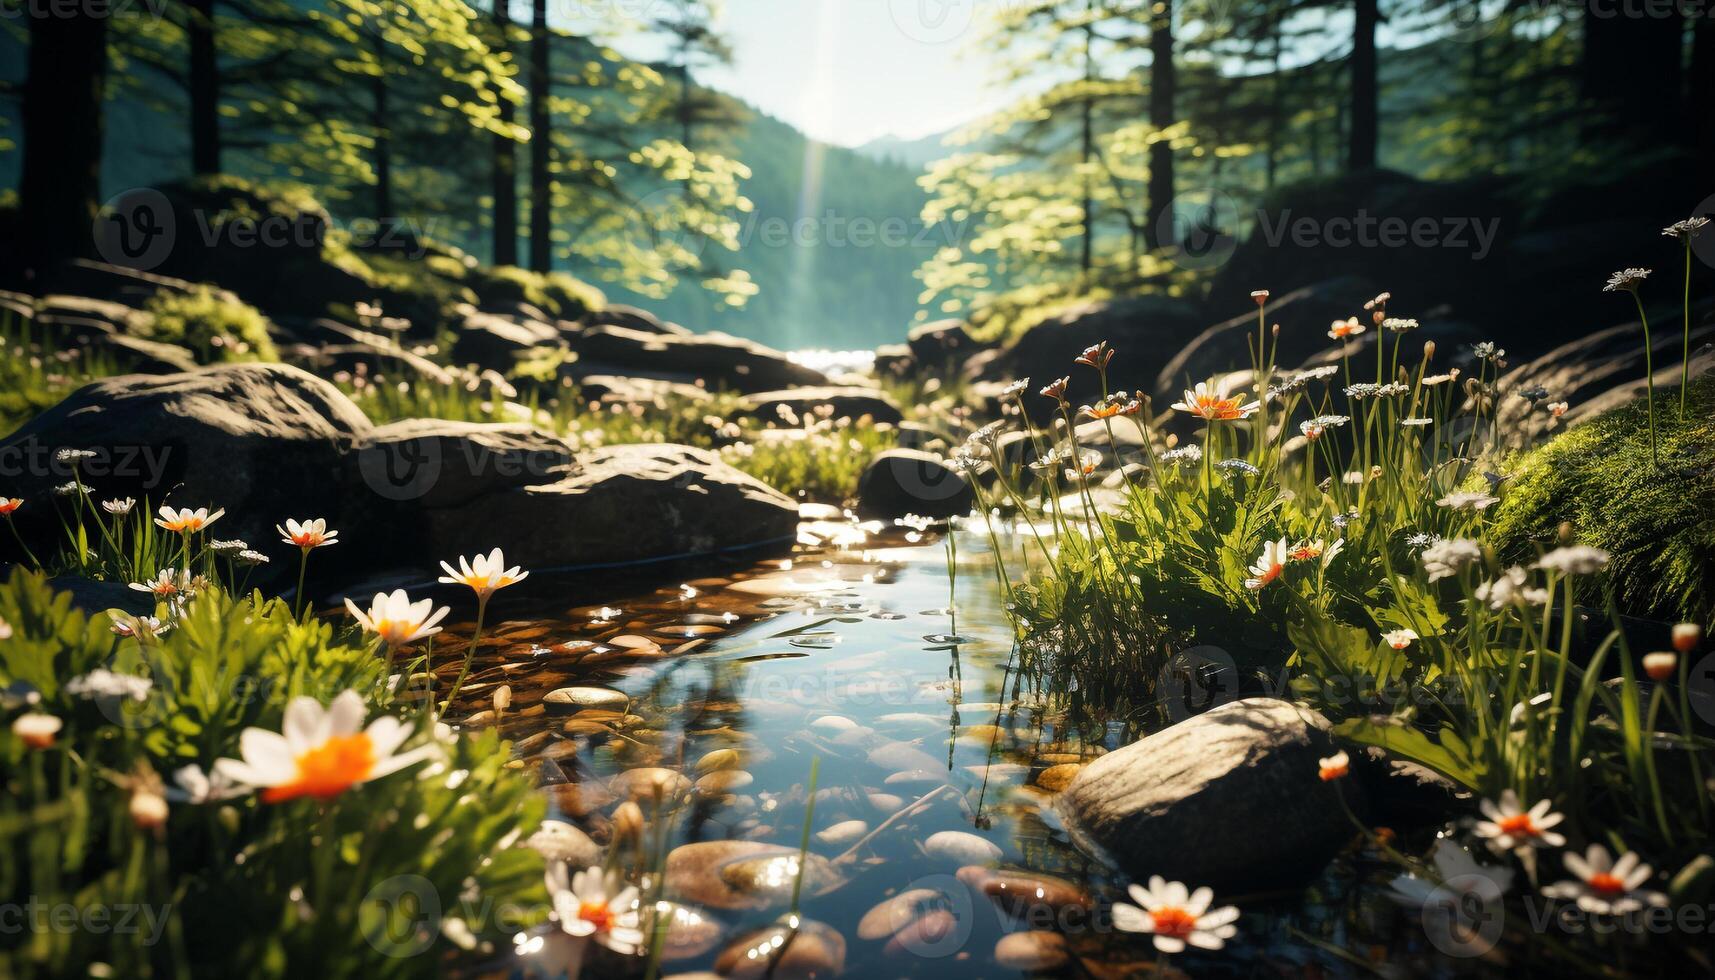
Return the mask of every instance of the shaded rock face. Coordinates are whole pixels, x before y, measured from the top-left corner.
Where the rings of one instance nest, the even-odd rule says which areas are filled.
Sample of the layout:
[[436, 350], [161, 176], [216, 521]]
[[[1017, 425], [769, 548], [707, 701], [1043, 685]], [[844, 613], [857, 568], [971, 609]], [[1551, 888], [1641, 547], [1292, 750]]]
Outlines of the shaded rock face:
[[1326, 783], [1318, 779], [1318, 760], [1337, 751], [1323, 718], [1282, 700], [1250, 698], [1227, 703], [1102, 757], [1086, 766], [1056, 801], [1075, 842], [1140, 880], [1152, 874], [1219, 887], [1287, 882], [1319, 870], [1356, 831], [1337, 794], [1345, 792], [1354, 812], [1363, 813], [1360, 793], [1352, 779]]
[[813, 387], [760, 393], [745, 398], [745, 409], [752, 416], [766, 422], [779, 423], [782, 419], [781, 409], [788, 409], [799, 418], [816, 417], [819, 410], [832, 413], [833, 418], [853, 419], [868, 416], [876, 422], [896, 424], [904, 419], [901, 410], [878, 390], [858, 387]]
[[1398, 298], [1403, 315], [1417, 316], [1427, 301], [1450, 303], [1462, 318], [1493, 316], [1481, 326], [1505, 325], [1492, 300], [1510, 287], [1501, 254], [1522, 226], [1518, 199], [1504, 179], [1489, 177], [1453, 182], [1425, 181], [1396, 172], [1379, 171], [1297, 183], [1282, 188], [1260, 206], [1257, 224], [1218, 271], [1210, 290], [1211, 302], [1220, 315], [1243, 315], [1253, 289], [1271, 289], [1276, 296], [1327, 280], [1331, 271], [1372, 281]]
[[452, 555], [503, 545], [510, 560], [537, 567], [622, 563], [701, 558], [733, 550], [789, 548], [795, 535], [798, 508], [788, 497], [729, 466], [709, 451], [674, 445], [628, 445], [587, 452], [553, 482], [535, 483], [483, 496], [464, 506], [426, 510], [425, 540], [431, 554]]
[[821, 373], [791, 362], [785, 355], [756, 343], [720, 334], [678, 335], [649, 333], [615, 326], [601, 326], [584, 330], [570, 339], [571, 349], [580, 356], [573, 368], [576, 375], [612, 375], [684, 382], [702, 378], [711, 390], [726, 389], [745, 394], [805, 386], [826, 385], [828, 380]]
[[226, 506], [233, 509], [219, 527], [220, 537], [239, 537], [254, 543], [273, 539], [272, 524], [289, 516], [304, 517], [338, 512], [337, 472], [344, 454], [372, 428], [366, 417], [332, 385], [300, 370], [280, 365], [244, 364], [155, 377], [123, 376], [89, 384], [27, 424], [0, 445], [0, 483], [36, 505], [19, 510], [19, 525], [43, 541], [59, 530], [49, 498], [53, 487], [72, 480], [70, 466], [53, 458], [59, 448], [90, 450], [99, 454], [79, 466], [84, 480], [100, 498], [123, 496], [178, 506]]
[[1207, 325], [1207, 318], [1197, 302], [1169, 297], [1152, 296], [1088, 303], [1037, 324], [1004, 348], [983, 353], [969, 360], [966, 372], [982, 379], [1006, 381], [1029, 376], [1046, 384], [1050, 379], [1077, 371], [1074, 360], [1088, 347], [1106, 339], [1117, 351], [1114, 368], [1116, 377], [1146, 379], [1159, 369], [1166, 358]]
[[[1304, 363], [1336, 346], [1327, 335], [1331, 321], [1357, 315], [1364, 319], [1363, 304], [1377, 295], [1379, 288], [1367, 280], [1351, 276], [1321, 281], [1270, 300], [1265, 311], [1266, 325], [1281, 324], [1276, 361], [1283, 368]], [[1153, 377], [1152, 394], [1160, 406], [1177, 400], [1189, 384], [1236, 370], [1249, 368], [1259, 325], [1254, 301], [1249, 311], [1183, 338]], [[1358, 339], [1373, 338], [1376, 329], [1372, 326]]]
[[[76, 259], [48, 272], [40, 286], [43, 294], [65, 294], [122, 304], [133, 309], [143, 309], [154, 296], [163, 292], [184, 295], [192, 293], [198, 287], [184, 280], [88, 259]], [[225, 290], [220, 290], [233, 300], [237, 298]]]
[[[1500, 428], [1505, 437], [1520, 445], [1542, 440], [1550, 431], [1599, 415], [1646, 394], [1646, 374], [1642, 325], [1635, 321], [1582, 336], [1535, 359], [1519, 364], [1501, 376]], [[1658, 412], [1665, 407], [1677, 412], [1678, 390], [1682, 375], [1684, 335], [1680, 323], [1656, 324], [1652, 331], [1654, 371]], [[1700, 316], [1694, 307], [1690, 371], [1693, 380], [1715, 368], [1715, 310], [1706, 308]], [[1547, 403], [1566, 402], [1571, 406], [1557, 421], [1546, 410]], [[1535, 404], [1517, 394], [1537, 387], [1547, 395]]]
[[955, 470], [939, 457], [918, 450], [894, 449], [877, 454], [861, 475], [858, 490], [858, 511], [865, 516], [880, 518], [899, 518], [911, 513], [935, 519], [967, 514], [974, 503], [974, 490], [965, 475]]
[[983, 348], [970, 334], [964, 321], [957, 319], [946, 319], [917, 325], [908, 332], [907, 348], [919, 367], [929, 369], [942, 368], [962, 360]]
[[615, 326], [639, 332], [657, 334], [690, 335], [691, 331], [678, 324], [661, 320], [650, 312], [625, 304], [610, 304], [602, 309], [586, 313], [580, 322], [586, 327]]
[[[88, 449], [98, 454], [79, 469], [97, 499], [128, 495], [156, 506], [227, 508], [213, 536], [242, 539], [277, 559], [269, 571], [279, 578], [290, 571], [291, 548], [278, 544], [274, 525], [288, 518], [324, 517], [341, 532], [340, 546], [319, 552], [315, 576], [320, 589], [398, 568], [424, 572], [434, 561], [502, 547], [511, 559], [536, 568], [702, 556], [728, 549], [791, 546], [797, 510], [790, 500], [704, 451], [669, 445], [623, 446], [576, 457], [561, 439], [522, 425], [413, 420], [376, 428], [333, 386], [293, 367], [252, 364], [214, 367], [164, 377], [124, 376], [86, 386], [0, 444], [0, 494], [27, 499], [15, 516], [21, 532], [46, 549], [62, 536], [51, 499], [52, 488], [72, 480], [70, 465], [54, 458], [60, 448]], [[0, 557], [12, 557], [8, 541]]]
[[454, 363], [475, 365], [480, 368], [505, 372], [516, 366], [518, 359], [539, 347], [552, 347], [560, 345], [560, 331], [546, 322], [472, 311], [459, 325], [450, 356]]

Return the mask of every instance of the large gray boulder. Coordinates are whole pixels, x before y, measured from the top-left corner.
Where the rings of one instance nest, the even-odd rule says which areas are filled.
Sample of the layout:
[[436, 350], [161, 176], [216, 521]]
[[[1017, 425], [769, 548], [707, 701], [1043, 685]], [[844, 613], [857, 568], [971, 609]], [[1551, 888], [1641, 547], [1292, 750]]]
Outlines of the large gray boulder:
[[1318, 760], [1337, 751], [1324, 718], [1287, 701], [1250, 697], [1225, 704], [1099, 758], [1083, 768], [1056, 803], [1076, 844], [1139, 880], [1152, 875], [1223, 888], [1284, 882], [1319, 870], [1357, 830], [1346, 808], [1362, 813], [1362, 793], [1352, 779], [1324, 783], [1318, 776]]
[[[790, 549], [798, 512], [790, 500], [705, 451], [670, 445], [622, 446], [575, 455], [564, 441], [526, 425], [411, 420], [377, 428], [334, 386], [291, 366], [251, 364], [214, 367], [164, 377], [124, 376], [86, 386], [0, 444], [0, 495], [26, 498], [15, 519], [41, 555], [62, 540], [51, 489], [72, 479], [71, 465], [55, 458], [62, 448], [95, 451], [79, 468], [97, 500], [128, 495], [155, 504], [227, 509], [211, 536], [242, 539], [276, 560], [252, 580], [281, 582], [295, 569], [296, 552], [279, 542], [274, 525], [287, 519], [321, 517], [341, 532], [340, 545], [318, 553], [310, 573], [319, 591], [384, 575], [425, 576], [438, 560], [503, 547], [511, 559], [537, 569], [706, 556], [726, 551]], [[17, 557], [8, 535], [0, 545], [0, 560]]]
[[[1186, 299], [1163, 296], [1144, 296], [1116, 300], [1087, 302], [1046, 319], [1024, 332], [1006, 347], [977, 354], [967, 362], [966, 372], [977, 378], [1006, 381], [1029, 376], [1045, 384], [1053, 378], [1082, 371], [1073, 361], [1088, 347], [1105, 340], [1118, 351], [1113, 367], [1116, 385], [1125, 386], [1118, 379], [1147, 379], [1159, 370], [1168, 357], [1209, 322], [1199, 304]], [[1080, 391], [1095, 387], [1092, 374], [1087, 388], [1080, 384]]]
[[484, 495], [459, 506], [425, 509], [422, 537], [431, 554], [465, 554], [502, 545], [509, 559], [531, 567], [567, 567], [706, 558], [744, 550], [768, 551], [791, 547], [796, 531], [797, 507], [789, 498], [723, 462], [715, 453], [690, 447], [666, 444], [616, 446], [584, 453], [553, 482], [536, 483]]
[[48, 499], [54, 487], [72, 480], [70, 465], [55, 458], [61, 449], [88, 450], [98, 455], [79, 464], [83, 479], [99, 499], [124, 496], [182, 507], [229, 507], [228, 515], [217, 527], [218, 535], [257, 543], [274, 539], [273, 524], [285, 518], [337, 514], [340, 505], [337, 474], [348, 451], [372, 429], [369, 420], [334, 386], [299, 369], [275, 364], [245, 364], [213, 367], [164, 376], [123, 375], [86, 385], [0, 443], [0, 492], [31, 501], [16, 515], [22, 530], [39, 540], [58, 539], [59, 523]]
[[[1265, 311], [1265, 325], [1281, 324], [1275, 363], [1283, 367], [1301, 364], [1337, 345], [1327, 336], [1332, 320], [1360, 316], [1368, 329], [1350, 345], [1355, 353], [1370, 343], [1378, 332], [1368, 320], [1362, 305], [1381, 291], [1371, 281], [1345, 276], [1318, 282], [1270, 299]], [[1250, 369], [1259, 322], [1254, 302], [1242, 293], [1239, 299], [1251, 309], [1182, 338], [1154, 376], [1151, 391], [1160, 408], [1177, 400], [1188, 385], [1229, 372]]]
[[784, 354], [753, 342], [721, 334], [676, 335], [651, 333], [615, 326], [590, 327], [569, 340], [579, 359], [571, 368], [572, 376], [609, 375], [687, 382], [701, 378], [710, 390], [725, 389], [744, 394], [829, 383], [823, 374], [790, 361]]
[[953, 318], [919, 324], [908, 330], [907, 346], [919, 367], [927, 369], [939, 369], [954, 365], [987, 346], [976, 343], [963, 320]]
[[862, 515], [877, 518], [899, 518], [912, 514], [933, 518], [963, 516], [969, 512], [974, 502], [974, 490], [968, 478], [941, 458], [930, 453], [911, 449], [892, 449], [876, 454], [859, 478], [858, 509]]
[[[1539, 441], [1550, 432], [1611, 410], [1646, 394], [1645, 346], [1641, 324], [1634, 321], [1576, 338], [1538, 358], [1520, 363], [1500, 378], [1499, 429], [1511, 445], [1528, 445]], [[1668, 410], [1676, 413], [1682, 372], [1684, 335], [1679, 322], [1658, 323], [1652, 333], [1652, 351], [1658, 412]], [[1693, 380], [1715, 368], [1715, 309], [1693, 310], [1690, 373]], [[1558, 419], [1547, 411], [1547, 404], [1566, 402], [1570, 408]], [[1545, 396], [1534, 401], [1520, 396], [1521, 392], [1539, 393]]]
[[467, 314], [458, 325], [450, 355], [452, 362], [505, 372], [515, 367], [520, 358], [540, 348], [553, 348], [561, 345], [561, 336], [558, 328], [546, 322], [474, 311]]
[[691, 335], [692, 331], [676, 323], [663, 321], [648, 311], [625, 304], [610, 304], [600, 309], [587, 312], [581, 320], [583, 327], [615, 326], [640, 332], [656, 334]]

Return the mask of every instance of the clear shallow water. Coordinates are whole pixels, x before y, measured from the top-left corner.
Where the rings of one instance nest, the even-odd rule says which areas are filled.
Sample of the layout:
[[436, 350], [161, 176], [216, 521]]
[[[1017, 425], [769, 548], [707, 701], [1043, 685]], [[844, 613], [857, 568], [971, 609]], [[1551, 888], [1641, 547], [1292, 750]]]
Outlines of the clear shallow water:
[[[805, 522], [794, 558], [738, 568], [639, 594], [611, 581], [604, 602], [544, 618], [513, 618], [488, 631], [463, 699], [474, 710], [503, 682], [512, 688], [512, 708], [496, 720], [525, 766], [537, 769], [556, 818], [571, 821], [605, 843], [616, 803], [655, 777], [682, 788], [669, 830], [672, 845], [735, 840], [698, 874], [668, 875], [669, 885], [702, 919], [663, 967], [666, 975], [740, 964], [763, 973], [745, 933], [787, 916], [812, 762], [820, 760], [809, 852], [833, 863], [811, 860], [797, 912], [807, 924], [792, 944], [844, 945], [845, 976], [979, 977], [1020, 975], [998, 943], [1008, 933], [1046, 926], [1066, 940], [1058, 975], [1120, 977], [1154, 973], [1161, 964], [1148, 939], [1114, 931], [1106, 909], [1127, 882], [1072, 848], [1052, 807], [1053, 789], [1078, 764], [1124, 743], [1117, 724], [1089, 743], [1071, 734], [1054, 698], [1017, 678], [1013, 645], [984, 538], [960, 533], [957, 590], [950, 607], [944, 543], [838, 520]], [[1388, 873], [1366, 855], [1353, 853], [1300, 893], [1216, 897], [1244, 907], [1240, 937], [1222, 952], [1171, 957], [1166, 972], [1243, 975], [1351, 974], [1426, 946], [1422, 930], [1379, 895]], [[918, 888], [936, 895], [877, 919], [906, 930], [868, 939], [863, 917], [881, 902]], [[553, 973], [553, 944], [500, 966]], [[536, 594], [511, 598], [533, 609], [552, 607], [552, 583], [536, 583]], [[728, 885], [742, 879], [758, 889], [735, 901]], [[604, 595], [596, 584], [579, 583], [576, 595]]]

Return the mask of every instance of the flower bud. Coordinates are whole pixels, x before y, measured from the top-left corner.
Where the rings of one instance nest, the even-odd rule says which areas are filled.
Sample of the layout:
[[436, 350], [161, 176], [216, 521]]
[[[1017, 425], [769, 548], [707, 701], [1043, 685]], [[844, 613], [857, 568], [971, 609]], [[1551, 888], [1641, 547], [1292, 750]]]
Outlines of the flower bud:
[[493, 691], [493, 707], [496, 714], [501, 714], [509, 708], [512, 702], [512, 690], [509, 685], [502, 684]]
[[1700, 625], [1688, 622], [1676, 624], [1672, 630], [1672, 646], [1680, 653], [1689, 654], [1695, 650], [1703, 638], [1703, 631]]
[[1432, 340], [1424, 343], [1424, 356], [1425, 360], [1433, 359], [1436, 351], [1436, 343]]
[[158, 793], [145, 788], [132, 793], [129, 803], [128, 811], [133, 823], [138, 829], [146, 831], [157, 831], [166, 825], [169, 811], [168, 802]]
[[17, 717], [11, 727], [12, 733], [30, 748], [40, 750], [52, 747], [56, 736], [63, 726], [61, 720], [55, 716], [39, 712], [28, 712]]
[[1558, 528], [1558, 534], [1559, 542], [1563, 545], [1571, 545], [1575, 539], [1574, 528], [1570, 521], [1562, 521]]
[[1678, 654], [1671, 651], [1649, 653], [1643, 657], [1643, 665], [1646, 675], [1651, 679], [1658, 682], [1665, 681], [1673, 677], [1677, 671], [1678, 661]]

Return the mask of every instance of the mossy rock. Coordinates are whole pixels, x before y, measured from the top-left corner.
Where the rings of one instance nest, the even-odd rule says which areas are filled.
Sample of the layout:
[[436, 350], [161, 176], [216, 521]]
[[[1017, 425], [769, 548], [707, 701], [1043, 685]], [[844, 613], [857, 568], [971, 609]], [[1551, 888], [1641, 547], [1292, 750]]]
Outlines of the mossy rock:
[[563, 272], [538, 273], [515, 266], [496, 266], [470, 269], [465, 281], [480, 296], [480, 305], [522, 303], [536, 307], [559, 319], [576, 320], [589, 311], [602, 309], [606, 304], [605, 296], [597, 288]]
[[1614, 556], [1606, 578], [1588, 579], [1583, 601], [1602, 604], [1602, 589], [1610, 583], [1623, 612], [1662, 620], [1708, 622], [1715, 616], [1715, 377], [1693, 382], [1686, 421], [1680, 422], [1676, 387], [1656, 391], [1659, 467], [1651, 459], [1648, 412], [1642, 398], [1574, 427], [1543, 446], [1515, 458], [1508, 468], [1514, 480], [1495, 512], [1494, 538], [1506, 558], [1522, 561], [1554, 543], [1561, 523], [1569, 521], [1579, 542], [1608, 550]]
[[226, 292], [203, 285], [197, 285], [185, 292], [160, 291], [148, 300], [144, 308], [152, 317], [139, 332], [145, 339], [185, 347], [201, 363], [277, 359], [277, 353], [270, 336], [268, 320], [255, 308]]

